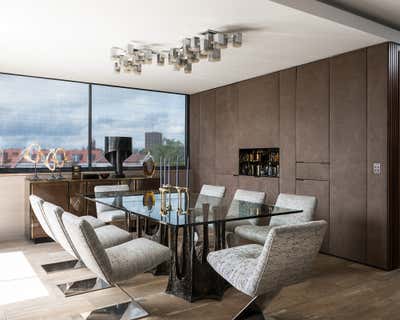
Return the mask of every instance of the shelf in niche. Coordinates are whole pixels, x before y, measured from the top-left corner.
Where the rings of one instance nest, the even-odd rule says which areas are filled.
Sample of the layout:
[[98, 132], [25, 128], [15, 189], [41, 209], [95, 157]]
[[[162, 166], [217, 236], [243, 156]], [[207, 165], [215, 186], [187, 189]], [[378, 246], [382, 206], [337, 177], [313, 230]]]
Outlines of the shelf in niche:
[[260, 178], [270, 178], [279, 179], [280, 173], [280, 152], [279, 148], [247, 148], [243, 149], [239, 149], [239, 157], [238, 172], [238, 176], [244, 176]]

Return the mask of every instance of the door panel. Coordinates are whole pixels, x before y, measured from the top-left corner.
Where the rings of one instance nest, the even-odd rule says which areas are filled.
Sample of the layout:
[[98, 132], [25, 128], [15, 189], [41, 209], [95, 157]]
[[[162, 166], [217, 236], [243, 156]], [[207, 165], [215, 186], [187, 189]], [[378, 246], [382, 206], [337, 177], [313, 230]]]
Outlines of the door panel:
[[363, 49], [336, 57], [331, 59], [331, 117], [330, 146], [331, 180], [330, 197], [331, 204], [330, 219], [330, 252], [335, 255], [364, 263], [366, 259], [366, 150], [366, 50]]
[[329, 162], [329, 59], [324, 60], [297, 67], [296, 111], [296, 161], [309, 162]]
[[296, 194], [303, 195], [315, 196], [317, 199], [317, 207], [314, 220], [324, 220], [328, 223], [328, 227], [325, 236], [324, 241], [321, 248], [321, 252], [329, 253], [329, 224], [330, 220], [329, 211], [329, 181], [306, 180], [296, 179]]

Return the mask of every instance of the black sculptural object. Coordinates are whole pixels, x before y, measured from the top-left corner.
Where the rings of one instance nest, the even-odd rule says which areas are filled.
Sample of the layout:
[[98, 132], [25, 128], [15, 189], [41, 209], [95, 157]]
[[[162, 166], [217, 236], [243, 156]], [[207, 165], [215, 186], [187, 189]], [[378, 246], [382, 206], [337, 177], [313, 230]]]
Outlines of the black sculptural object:
[[132, 153], [132, 137], [112, 137], [108, 136], [110, 137], [105, 137], [105, 158], [114, 166], [115, 170], [115, 178], [122, 178], [126, 176], [123, 173], [123, 163]]

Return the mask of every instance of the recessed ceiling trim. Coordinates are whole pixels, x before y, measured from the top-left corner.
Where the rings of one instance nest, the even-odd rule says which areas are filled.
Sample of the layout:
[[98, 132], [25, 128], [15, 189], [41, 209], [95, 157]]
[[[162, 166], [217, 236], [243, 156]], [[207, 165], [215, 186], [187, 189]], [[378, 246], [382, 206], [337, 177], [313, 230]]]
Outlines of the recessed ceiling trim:
[[387, 39], [387, 40], [399, 43], [400, 41], [400, 31], [376, 22], [358, 15], [344, 10], [327, 4], [316, 0], [270, 0], [273, 2], [317, 16], [364, 32]]

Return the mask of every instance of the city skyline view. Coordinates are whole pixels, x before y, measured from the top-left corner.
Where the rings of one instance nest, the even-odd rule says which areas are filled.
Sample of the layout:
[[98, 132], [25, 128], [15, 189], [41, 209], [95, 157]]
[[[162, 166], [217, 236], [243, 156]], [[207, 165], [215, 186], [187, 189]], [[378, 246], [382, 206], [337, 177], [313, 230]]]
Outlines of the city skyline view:
[[[20, 158], [24, 149], [33, 143], [38, 143], [45, 150], [60, 148], [76, 152], [75, 158], [87, 159], [89, 124], [89, 84], [81, 83], [1, 74], [0, 79], [0, 122], [0, 166], [5, 166], [7, 157]], [[107, 166], [106, 162], [101, 154], [104, 148], [104, 136], [125, 136], [132, 137], [133, 153], [137, 153], [145, 148], [145, 132], [160, 132], [163, 138], [185, 144], [185, 110], [186, 99], [185, 95], [167, 93], [98, 85], [92, 85], [92, 146], [98, 149], [93, 157], [93, 165], [97, 162], [99, 166]]]

